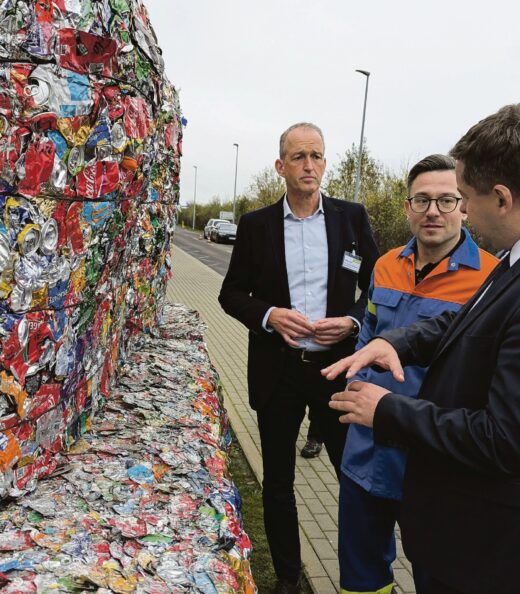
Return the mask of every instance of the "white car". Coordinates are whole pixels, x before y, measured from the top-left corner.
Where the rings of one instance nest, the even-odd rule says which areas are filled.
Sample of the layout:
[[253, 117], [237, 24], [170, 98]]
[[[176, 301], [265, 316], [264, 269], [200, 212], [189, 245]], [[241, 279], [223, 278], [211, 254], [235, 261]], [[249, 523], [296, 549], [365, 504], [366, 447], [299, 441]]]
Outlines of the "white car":
[[216, 224], [229, 222], [229, 221], [213, 218], [215, 219], [210, 219], [204, 228], [203, 235], [204, 235], [204, 239], [206, 239], [210, 238], [210, 234], [211, 230]]

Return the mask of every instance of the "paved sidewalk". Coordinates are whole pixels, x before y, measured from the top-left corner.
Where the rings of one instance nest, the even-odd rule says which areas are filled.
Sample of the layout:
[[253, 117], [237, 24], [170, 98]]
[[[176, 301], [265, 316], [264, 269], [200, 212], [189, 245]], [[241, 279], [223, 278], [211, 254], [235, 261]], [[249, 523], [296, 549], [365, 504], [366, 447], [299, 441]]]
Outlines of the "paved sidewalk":
[[[259, 481], [263, 480], [256, 415], [248, 406], [246, 374], [247, 348], [247, 331], [241, 324], [223, 312], [217, 300], [223, 277], [199, 261], [178, 248], [174, 246], [173, 263], [174, 276], [167, 289], [167, 297], [170, 302], [180, 302], [198, 311], [208, 327], [205, 337], [212, 361], [219, 373], [224, 388], [225, 404], [233, 429], [248, 460]], [[316, 594], [330, 594], [338, 591], [339, 575], [337, 564], [337, 520], [338, 486], [335, 475], [324, 451], [319, 458], [307, 460], [297, 455], [296, 481], [295, 485], [300, 527], [303, 560], [307, 577]], [[400, 541], [398, 539], [398, 558], [394, 566], [399, 594], [415, 594], [410, 564], [403, 554]], [[308, 424], [305, 420], [298, 442], [298, 451], [304, 444]]]

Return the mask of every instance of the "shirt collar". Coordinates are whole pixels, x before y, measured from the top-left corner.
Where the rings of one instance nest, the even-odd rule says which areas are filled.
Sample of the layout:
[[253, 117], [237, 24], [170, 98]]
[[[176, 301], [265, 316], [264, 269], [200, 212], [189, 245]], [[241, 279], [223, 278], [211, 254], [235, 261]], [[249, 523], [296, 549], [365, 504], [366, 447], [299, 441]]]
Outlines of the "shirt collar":
[[519, 258], [520, 260], [520, 238], [513, 246], [511, 249], [510, 254], [510, 266], [512, 266]]
[[[283, 203], [284, 219], [289, 217], [295, 220], [301, 220], [294, 215], [289, 205], [287, 198], [287, 193], [285, 193]], [[319, 214], [324, 214], [322, 194], [320, 193], [319, 205], [317, 211], [310, 216], [305, 218], [311, 218], [316, 216]]]
[[[471, 237], [468, 230], [463, 227], [461, 232], [465, 235], [465, 239], [453, 253], [449, 258], [448, 271], [457, 271], [461, 265], [478, 270], [480, 269], [480, 256], [478, 247]], [[416, 242], [415, 235], [406, 245], [398, 256], [409, 257], [414, 253]], [[518, 247], [518, 257], [520, 257], [520, 244]]]

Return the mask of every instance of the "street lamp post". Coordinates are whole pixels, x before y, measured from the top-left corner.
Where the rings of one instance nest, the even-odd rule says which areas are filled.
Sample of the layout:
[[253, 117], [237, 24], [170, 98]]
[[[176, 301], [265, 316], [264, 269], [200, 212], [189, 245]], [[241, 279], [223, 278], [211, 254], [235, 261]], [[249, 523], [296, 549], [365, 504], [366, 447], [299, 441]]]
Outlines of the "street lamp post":
[[235, 223], [236, 198], [237, 177], [238, 163], [238, 154], [239, 144], [234, 142], [233, 146], [236, 147], [236, 153], [235, 170], [234, 183], [233, 204], [233, 223]]
[[362, 121], [361, 134], [359, 147], [358, 162], [356, 178], [355, 192], [354, 197], [354, 201], [357, 202], [359, 198], [361, 175], [361, 169], [363, 149], [364, 130], [367, 100], [369, 78], [370, 72], [363, 70], [356, 70], [356, 71], [366, 76], [366, 81], [364, 103]]
[[195, 230], [195, 226], [196, 208], [196, 199], [197, 179], [197, 167], [198, 166], [194, 165], [195, 174], [194, 183], [194, 191], [193, 210], [193, 214], [192, 229]]

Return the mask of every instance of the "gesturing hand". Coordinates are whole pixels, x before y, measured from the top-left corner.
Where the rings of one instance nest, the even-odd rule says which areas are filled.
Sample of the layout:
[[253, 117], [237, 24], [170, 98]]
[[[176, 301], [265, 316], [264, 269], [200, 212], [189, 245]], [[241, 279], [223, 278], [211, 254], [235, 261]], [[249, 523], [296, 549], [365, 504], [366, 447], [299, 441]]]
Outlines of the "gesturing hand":
[[306, 316], [295, 310], [284, 308], [274, 308], [271, 312], [268, 319], [267, 324], [282, 336], [286, 343], [295, 348], [300, 346], [296, 340], [308, 337], [313, 335], [315, 331], [315, 326], [310, 322]]
[[346, 374], [347, 379], [351, 378], [361, 369], [373, 365], [377, 365], [382, 368], [391, 371], [395, 379], [400, 382], [404, 382], [404, 373], [397, 353], [392, 345], [384, 339], [376, 338], [368, 343], [367, 345], [352, 355], [342, 359], [322, 370], [321, 373], [329, 380], [333, 380], [343, 371], [348, 370]]
[[373, 427], [373, 422], [375, 410], [382, 397], [389, 393], [388, 389], [369, 383], [358, 381], [354, 381], [342, 392], [333, 394], [329, 406], [333, 409], [347, 413], [340, 417], [340, 422], [345, 423], [355, 423], [369, 427]]

